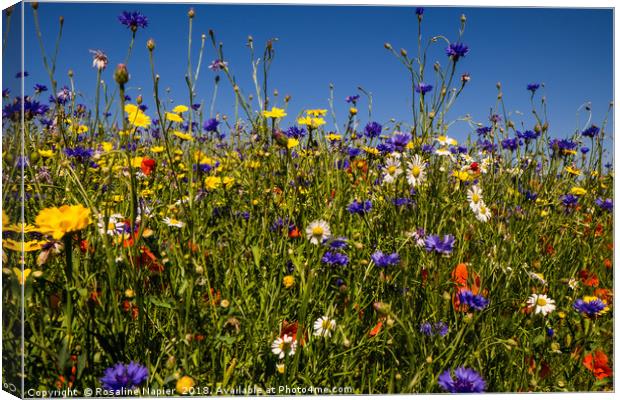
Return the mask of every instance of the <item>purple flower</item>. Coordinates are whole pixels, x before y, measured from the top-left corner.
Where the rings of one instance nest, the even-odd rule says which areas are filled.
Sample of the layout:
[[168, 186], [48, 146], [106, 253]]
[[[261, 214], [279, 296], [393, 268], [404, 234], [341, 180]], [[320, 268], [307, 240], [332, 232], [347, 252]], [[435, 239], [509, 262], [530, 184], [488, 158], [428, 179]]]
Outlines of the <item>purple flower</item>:
[[22, 78], [22, 77], [24, 78], [29, 76], [29, 73], [26, 71], [21, 71], [17, 73], [16, 73], [15, 77], [18, 78]]
[[486, 387], [486, 383], [479, 373], [472, 369], [463, 367], [458, 367], [454, 372], [454, 378], [452, 375], [450, 370], [446, 370], [442, 373], [440, 375], [438, 379], [438, 384], [446, 391], [453, 393], [480, 393], [485, 391]]
[[590, 149], [588, 147], [584, 146], [580, 148], [580, 152], [585, 155], [586, 154], [588, 153]]
[[348, 256], [344, 254], [333, 252], [328, 251], [324, 255], [321, 260], [322, 263], [332, 266], [345, 266], [348, 264], [349, 260]]
[[425, 247], [427, 252], [435, 252], [439, 254], [449, 255], [453, 250], [455, 239], [453, 235], [445, 235], [442, 240], [439, 235], [431, 235], [425, 238]]
[[379, 267], [384, 268], [390, 266], [397, 266], [400, 262], [400, 257], [398, 253], [386, 254], [379, 250], [372, 254], [371, 258], [375, 265]]
[[531, 130], [527, 130], [523, 132], [517, 131], [516, 130], [517, 137], [521, 139], [524, 139], [526, 143], [528, 143], [532, 140], [536, 140], [540, 135], [541, 134]]
[[411, 134], [407, 133], [402, 133], [398, 132], [388, 139], [387, 139], [386, 143], [392, 146], [394, 150], [393, 151], [403, 152], [411, 140]]
[[448, 332], [448, 326], [445, 322], [441, 321], [440, 321], [433, 324], [433, 329], [436, 335], [437, 334], [438, 334], [442, 337], [446, 336]]
[[145, 382], [148, 377], [148, 369], [144, 366], [133, 361], [128, 364], [117, 363], [116, 365], [105, 370], [104, 375], [100, 380], [104, 389], [114, 391], [120, 391], [124, 389], [129, 390], [133, 389]]
[[422, 16], [424, 12], [424, 8], [422, 7], [416, 7], [415, 14], [419, 16]]
[[203, 129], [208, 132], [217, 132], [218, 127], [219, 123], [216, 118], [210, 118], [203, 123]]
[[605, 211], [612, 212], [613, 210], [613, 200], [609, 198], [602, 200], [601, 198], [597, 198], [595, 201], [596, 205]]
[[457, 43], [459, 42], [455, 43], [451, 43], [446, 49], [446, 54], [455, 62], [469, 53], [469, 47], [462, 43]]
[[88, 160], [93, 156], [94, 152], [92, 149], [80, 147], [81, 146], [78, 146], [74, 148], [65, 148], [64, 151], [67, 157], [72, 157], [77, 159], [82, 162]]
[[291, 127], [287, 129], [284, 133], [287, 137], [292, 138], [298, 139], [304, 136], [305, 136], [306, 132], [304, 128], [299, 128], [296, 126], [291, 126]]
[[118, 17], [119, 22], [123, 25], [130, 29], [134, 32], [136, 32], [138, 28], [146, 28], [148, 24], [148, 18], [141, 13], [137, 11], [129, 12], [124, 10]]
[[382, 131], [382, 127], [379, 123], [375, 122], [369, 122], [365, 127], [364, 134], [369, 138], [374, 138], [380, 135]]
[[554, 154], [558, 153], [561, 155], [566, 155], [570, 154], [575, 150], [578, 145], [577, 143], [572, 141], [568, 139], [552, 139], [549, 143], [550, 148]]
[[591, 318], [597, 316], [607, 307], [605, 303], [601, 300], [596, 298], [589, 301], [585, 301], [582, 299], [578, 299], [574, 302], [573, 307], [578, 312], [582, 313]]
[[208, 68], [215, 72], [216, 71], [222, 70], [226, 68], [228, 64], [227, 62], [217, 59], [212, 61]]
[[561, 195], [560, 199], [564, 205], [564, 206], [569, 207], [573, 207], [577, 205], [579, 200], [578, 197], [572, 194], [567, 194], [562, 196]]
[[458, 294], [458, 298], [461, 305], [465, 305], [472, 309], [479, 311], [487, 307], [489, 302], [486, 298], [480, 295], [475, 295], [469, 290], [461, 290]]
[[494, 143], [488, 140], [480, 141], [480, 139], [477, 143], [477, 145], [484, 151], [490, 153], [492, 153], [496, 151], [497, 147]]
[[354, 147], [349, 147], [347, 150], [348, 155], [350, 158], [354, 158], [360, 154], [362, 150], [358, 148]]
[[501, 142], [502, 146], [503, 149], [507, 149], [511, 151], [513, 151], [517, 149], [521, 143], [521, 141], [517, 138], [506, 138]]
[[596, 125], [593, 125], [581, 132], [581, 135], [584, 136], [588, 137], [593, 138], [599, 134], [600, 130]]
[[37, 94], [39, 94], [48, 90], [48, 89], [45, 85], [39, 84], [35, 84], [34, 87], [34, 92]]
[[349, 103], [354, 103], [354, 104], [359, 100], [360, 96], [361, 95], [353, 95], [351, 96], [347, 96], [345, 99], [346, 102]]
[[395, 205], [393, 206], [399, 207], [408, 206], [414, 204], [414, 202], [412, 199], [404, 197], [400, 198], [395, 198], [391, 201]]
[[420, 332], [427, 336], [431, 336], [432, 334], [432, 326], [429, 322], [425, 322], [420, 325]]
[[6, 88], [2, 90], [2, 98], [9, 98], [10, 94], [10, 89]]
[[540, 84], [538, 83], [531, 83], [527, 85], [527, 90], [530, 91], [531, 91], [532, 95], [540, 88]]
[[485, 136], [489, 134], [491, 131], [492, 130], [491, 127], [480, 127], [476, 129], [477, 134], [481, 136]]
[[424, 95], [430, 91], [432, 90], [433, 86], [429, 84], [423, 83], [425, 82], [420, 82], [417, 86], [416, 84], [415, 91], [418, 93], [422, 93], [420, 94]]
[[340, 237], [332, 239], [327, 239], [322, 243], [327, 244], [329, 244], [329, 247], [333, 249], [343, 249], [347, 247], [348, 246], [346, 237]]
[[370, 200], [363, 201], [357, 202], [359, 201], [355, 200], [353, 202], [348, 205], [347, 210], [352, 214], [364, 214], [368, 212], [372, 209], [372, 204]]

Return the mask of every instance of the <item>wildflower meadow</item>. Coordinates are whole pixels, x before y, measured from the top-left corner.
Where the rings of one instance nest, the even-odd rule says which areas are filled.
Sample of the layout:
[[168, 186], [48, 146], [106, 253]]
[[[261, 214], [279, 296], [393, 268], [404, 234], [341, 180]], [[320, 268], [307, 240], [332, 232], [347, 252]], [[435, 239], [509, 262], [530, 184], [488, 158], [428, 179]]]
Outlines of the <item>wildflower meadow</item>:
[[[281, 41], [224, 43], [215, 31], [193, 25], [202, 5], [176, 7], [187, 23], [167, 30], [187, 52], [185, 81], [185, 91], [172, 100], [158, 69], [172, 61], [159, 51], [151, 20], [138, 4], [126, 4], [110, 26], [124, 29], [127, 41], [108, 44], [121, 50], [118, 60], [102, 49], [71, 53], [71, 57], [92, 59], [91, 88], [76, 87], [73, 71], [58, 71], [58, 50], [73, 43], [62, 31], [75, 20], [54, 20], [55, 36], [40, 34], [48, 4], [31, 2], [4, 9], [3, 53], [23, 12], [31, 15], [35, 24], [20, 27], [37, 33], [28, 62], [46, 70], [47, 81], [29, 82], [27, 68], [9, 72], [25, 83], [21, 93], [2, 88], [2, 117], [2, 353], [3, 389], [19, 397], [252, 394], [343, 394], [613, 391], [613, 154], [610, 150], [612, 102], [601, 120], [593, 120], [591, 107], [583, 107], [572, 132], [555, 130], [543, 82], [525, 82], [518, 96], [529, 101], [530, 109], [514, 114], [500, 84], [488, 103], [488, 118], [459, 125], [457, 141], [450, 111], [475, 77], [459, 67], [473, 54], [467, 40], [467, 15], [453, 21], [455, 36], [433, 35], [433, 9], [402, 7], [418, 33], [403, 50], [385, 42], [382, 62], [402, 64], [402, 76], [410, 97], [401, 104], [409, 116], [404, 120], [374, 120], [372, 95], [362, 87], [339, 97], [326, 81], [324, 101], [310, 108], [293, 109], [289, 96], [277, 93], [269, 78]], [[247, 49], [247, 65], [237, 65], [226, 57], [229, 46]], [[231, 93], [230, 113], [219, 112], [218, 94]], [[212, 94], [196, 89], [205, 76], [216, 84]], [[134, 68], [138, 46], [147, 51], [143, 69]], [[139, 93], [131, 85], [137, 74], [149, 80]], [[253, 85], [242, 87], [237, 76], [249, 74]], [[440, 58], [427, 57], [429, 48], [440, 49]]]

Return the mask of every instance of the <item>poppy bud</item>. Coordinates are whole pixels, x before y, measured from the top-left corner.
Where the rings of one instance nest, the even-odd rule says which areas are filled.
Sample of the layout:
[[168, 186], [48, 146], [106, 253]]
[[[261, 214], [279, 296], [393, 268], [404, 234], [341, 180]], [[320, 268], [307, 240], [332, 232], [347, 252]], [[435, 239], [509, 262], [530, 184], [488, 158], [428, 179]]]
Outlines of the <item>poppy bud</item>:
[[129, 76], [127, 68], [125, 64], [118, 64], [116, 69], [114, 73], [114, 79], [119, 85], [123, 85], [128, 82], [129, 78]]

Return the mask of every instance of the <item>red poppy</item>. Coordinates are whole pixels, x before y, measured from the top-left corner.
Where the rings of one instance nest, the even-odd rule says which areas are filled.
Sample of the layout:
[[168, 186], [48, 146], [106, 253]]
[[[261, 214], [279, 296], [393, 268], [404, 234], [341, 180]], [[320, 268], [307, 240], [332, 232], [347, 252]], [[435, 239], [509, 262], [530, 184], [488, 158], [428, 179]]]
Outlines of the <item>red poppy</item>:
[[301, 235], [299, 230], [297, 227], [293, 227], [293, 229], [289, 230], [289, 235], [288, 233], [289, 238], [299, 238]]
[[462, 263], [459, 263], [452, 272], [452, 278], [454, 283], [458, 286], [467, 286], [468, 272], [466, 264]]
[[142, 159], [141, 166], [141, 171], [147, 176], [149, 176], [155, 169], [156, 165], [156, 161], [153, 159], [146, 157]]
[[606, 354], [599, 350], [597, 350], [593, 353], [589, 353], [584, 357], [583, 364], [586, 368], [594, 373], [594, 375], [598, 380], [603, 379], [612, 375], [612, 371], [608, 364], [608, 358]]
[[148, 247], [142, 246], [140, 250], [140, 257], [138, 261], [138, 266], [142, 267], [143, 266], [147, 268], [152, 272], [161, 273], [164, 269], [163, 265], [159, 263], [156, 256], [152, 253]]
[[581, 280], [584, 285], [592, 287], [598, 287], [599, 285], [599, 280], [596, 274], [587, 270], [583, 270], [579, 273]]
[[594, 296], [595, 296], [603, 300], [608, 304], [611, 304], [613, 301], [613, 293], [610, 289], [602, 288], [598, 288], [594, 290]]
[[383, 321], [379, 321], [371, 331], [370, 330], [369, 336], [372, 337], [376, 336], [380, 331], [383, 325]]
[[[280, 337], [287, 335], [292, 338], [296, 340], [299, 327], [297, 321], [290, 323], [286, 320], [283, 320], [280, 332]], [[307, 339], [307, 333], [301, 337], [299, 342], [301, 346], [305, 346]]]
[[604, 262], [603, 261], [605, 267], [609, 269], [610, 268], [612, 267], [612, 261], [609, 259], [605, 259]]

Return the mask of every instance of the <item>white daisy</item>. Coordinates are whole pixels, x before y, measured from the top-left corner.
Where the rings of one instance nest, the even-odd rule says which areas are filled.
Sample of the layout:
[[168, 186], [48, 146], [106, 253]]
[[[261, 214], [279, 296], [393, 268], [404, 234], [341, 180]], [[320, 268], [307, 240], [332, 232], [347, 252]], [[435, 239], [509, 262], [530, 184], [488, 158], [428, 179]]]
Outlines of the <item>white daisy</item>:
[[578, 280], [574, 278], [570, 278], [568, 282], [568, 286], [569, 286], [571, 290], [575, 290], [577, 289], [579, 285], [579, 281]]
[[491, 215], [491, 213], [489, 209], [484, 202], [481, 201], [479, 205], [477, 210], [475, 210], [475, 215], [478, 220], [482, 222], [486, 222], [490, 219]]
[[412, 159], [408, 164], [407, 180], [410, 185], [414, 187], [419, 185], [424, 182], [425, 178], [425, 166], [422, 160], [418, 155], [414, 155]]
[[296, 348], [296, 343], [291, 336], [285, 334], [284, 336], [276, 338], [272, 344], [271, 348], [273, 353], [279, 357], [279, 359], [283, 359], [286, 355], [291, 356], [295, 354]]
[[111, 214], [109, 218], [107, 225], [105, 223], [103, 214], [98, 217], [98, 225], [100, 233], [103, 234], [105, 233], [109, 235], [119, 235], [125, 232], [125, 226], [124, 217], [120, 214]]
[[313, 244], [318, 245], [324, 240], [328, 239], [331, 235], [330, 227], [326, 221], [322, 220], [317, 220], [310, 223], [310, 224], [306, 229], [306, 234], [309, 241]]
[[541, 314], [544, 316], [550, 313], [555, 310], [556, 306], [555, 305], [555, 301], [547, 296], [543, 294], [533, 294], [528, 298], [527, 303], [529, 307], [534, 309], [534, 314]]
[[547, 283], [545, 279], [544, 280], [544, 276], [542, 273], [530, 272], [529, 271], [529, 276], [533, 279], [539, 281], [540, 284], [546, 285]]
[[442, 156], [452, 156], [452, 154], [448, 148], [447, 147], [443, 147], [435, 150], [435, 154]]
[[401, 163], [396, 157], [391, 157], [386, 160], [385, 168], [384, 166], [383, 170], [385, 174], [383, 178], [383, 183], [393, 183], [395, 180], [403, 171], [401, 167]]
[[336, 321], [326, 316], [322, 316], [322, 317], [316, 320], [314, 324], [314, 336], [332, 337], [331, 336], [336, 327]]
[[442, 146], [455, 146], [459, 143], [456, 140], [447, 136], [442, 136], [444, 135], [436, 137], [436, 141]]
[[475, 185], [473, 185], [467, 192], [467, 196], [469, 203], [470, 207], [472, 211], [477, 212], [479, 209], [481, 204], [483, 204], [482, 191], [482, 190], [479, 186]]
[[173, 218], [167, 217], [166, 216], [163, 220], [164, 223], [169, 226], [174, 227], [181, 228], [185, 226], [185, 223], [179, 220]]

